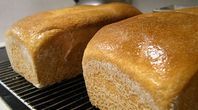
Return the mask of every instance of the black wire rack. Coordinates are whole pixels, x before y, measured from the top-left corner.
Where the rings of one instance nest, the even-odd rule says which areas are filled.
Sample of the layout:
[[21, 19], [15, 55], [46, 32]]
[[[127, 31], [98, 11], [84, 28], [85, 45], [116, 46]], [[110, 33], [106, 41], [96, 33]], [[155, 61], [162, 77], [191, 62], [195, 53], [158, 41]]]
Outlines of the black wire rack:
[[7, 59], [7, 61], [0, 62], [0, 84], [2, 85], [10, 92], [19, 100], [29, 108], [31, 109], [42, 110], [55, 110], [53, 109], [60, 110], [95, 110], [96, 108], [90, 104], [85, 85], [84, 80], [82, 75], [80, 75], [75, 78], [61, 82], [45, 88], [39, 89], [35, 87], [30, 83], [28, 82], [22, 77], [19, 74], [15, 73], [10, 65], [10, 63]]

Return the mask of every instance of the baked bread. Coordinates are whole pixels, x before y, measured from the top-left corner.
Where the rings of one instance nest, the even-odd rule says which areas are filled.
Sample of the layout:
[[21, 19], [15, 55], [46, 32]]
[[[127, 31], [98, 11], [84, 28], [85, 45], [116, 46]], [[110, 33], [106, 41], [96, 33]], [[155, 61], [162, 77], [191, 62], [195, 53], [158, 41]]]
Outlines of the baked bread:
[[85, 50], [82, 63], [85, 82], [88, 93], [91, 103], [102, 110], [171, 110], [175, 109], [180, 110], [198, 110], [198, 31], [198, 16], [192, 14], [188, 14], [173, 12], [169, 12], [165, 13], [153, 13], [140, 15], [115, 23], [105, 26], [95, 34], [88, 44]]
[[112, 3], [98, 6], [78, 6], [57, 10], [40, 13], [32, 16], [27, 17], [17, 22], [8, 30], [6, 40], [6, 49], [12, 66], [15, 71], [26, 78], [30, 82], [34, 85], [39, 88], [61, 81], [61, 80], [71, 78], [76, 76], [82, 72], [82, 68], [81, 63], [84, 50], [88, 42], [99, 29], [105, 25], [127, 18], [142, 13], [130, 5], [121, 3]]

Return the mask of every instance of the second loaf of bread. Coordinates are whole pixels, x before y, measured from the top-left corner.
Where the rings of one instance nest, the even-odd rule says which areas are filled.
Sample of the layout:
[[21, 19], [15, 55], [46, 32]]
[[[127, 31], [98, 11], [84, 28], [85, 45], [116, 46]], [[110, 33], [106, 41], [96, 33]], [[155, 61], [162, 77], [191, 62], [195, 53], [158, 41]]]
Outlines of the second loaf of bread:
[[168, 13], [155, 13], [139, 15], [104, 27], [96, 33], [96, 34], [91, 40], [85, 50], [83, 60], [83, 73], [89, 97], [92, 104], [103, 110], [174, 110], [172, 109], [181, 110], [198, 110], [198, 29], [198, 16], [192, 14], [188, 14], [173, 12]]
[[27, 17], [17, 22], [8, 30], [6, 40], [6, 49], [12, 66], [15, 71], [26, 78], [30, 82], [38, 88], [46, 86], [60, 81], [66, 79], [73, 77], [81, 73], [81, 61], [84, 49], [88, 42], [97, 31], [102, 27], [107, 24], [115, 22], [135, 15], [140, 14], [140, 12], [136, 9], [130, 5], [126, 4], [118, 3], [113, 3], [97, 6], [78, 6], [57, 10], [40, 13], [32, 16]]

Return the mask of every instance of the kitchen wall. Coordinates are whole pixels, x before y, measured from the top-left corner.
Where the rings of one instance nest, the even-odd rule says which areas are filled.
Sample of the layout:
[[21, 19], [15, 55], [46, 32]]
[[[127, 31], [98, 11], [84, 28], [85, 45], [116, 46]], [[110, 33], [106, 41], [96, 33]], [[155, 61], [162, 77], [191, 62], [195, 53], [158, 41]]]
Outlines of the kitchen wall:
[[[60, 8], [71, 6], [75, 4], [73, 1], [74, 0], [0, 0], [0, 47], [2, 42], [4, 41], [4, 34], [6, 29], [14, 22], [26, 16], [30, 15], [34, 13], [51, 9], [55, 9]], [[198, 0], [131, 0], [133, 1], [133, 5], [135, 6], [139, 9], [144, 12], [149, 12], [156, 8], [173, 4], [184, 5], [188, 4], [186, 5], [198, 4]]]
[[149, 12], [156, 8], [158, 8], [171, 5], [198, 5], [198, 0], [131, 0], [133, 1], [133, 5], [137, 7], [139, 9], [144, 12]]

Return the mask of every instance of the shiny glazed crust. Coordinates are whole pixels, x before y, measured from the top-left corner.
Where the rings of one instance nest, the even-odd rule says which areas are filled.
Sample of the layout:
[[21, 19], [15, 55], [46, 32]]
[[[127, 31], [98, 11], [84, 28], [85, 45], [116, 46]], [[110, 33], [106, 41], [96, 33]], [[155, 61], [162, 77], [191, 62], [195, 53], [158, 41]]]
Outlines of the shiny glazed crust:
[[126, 4], [118, 3], [113, 3], [99, 6], [79, 6], [51, 11], [41, 13], [31, 16], [25, 18], [17, 22], [8, 30], [6, 40], [6, 47], [9, 58], [12, 66], [14, 70], [23, 76], [34, 85], [39, 88], [61, 81], [61, 80], [70, 78], [80, 74], [82, 70], [81, 63], [83, 52], [85, 47], [88, 42], [97, 31], [102, 27], [102, 26], [142, 13], [130, 5]]
[[182, 108], [186, 110], [197, 109], [198, 97], [192, 95], [198, 92], [197, 74], [198, 68], [198, 16], [194, 15], [174, 12], [168, 12], [166, 13], [155, 13], [139, 15], [104, 27], [96, 33], [96, 34], [91, 40], [85, 50], [82, 65], [83, 63], [83, 74], [90, 99], [93, 104], [101, 109], [115, 109], [119, 110], [123, 109], [146, 110], [144, 109], [163, 110]]

